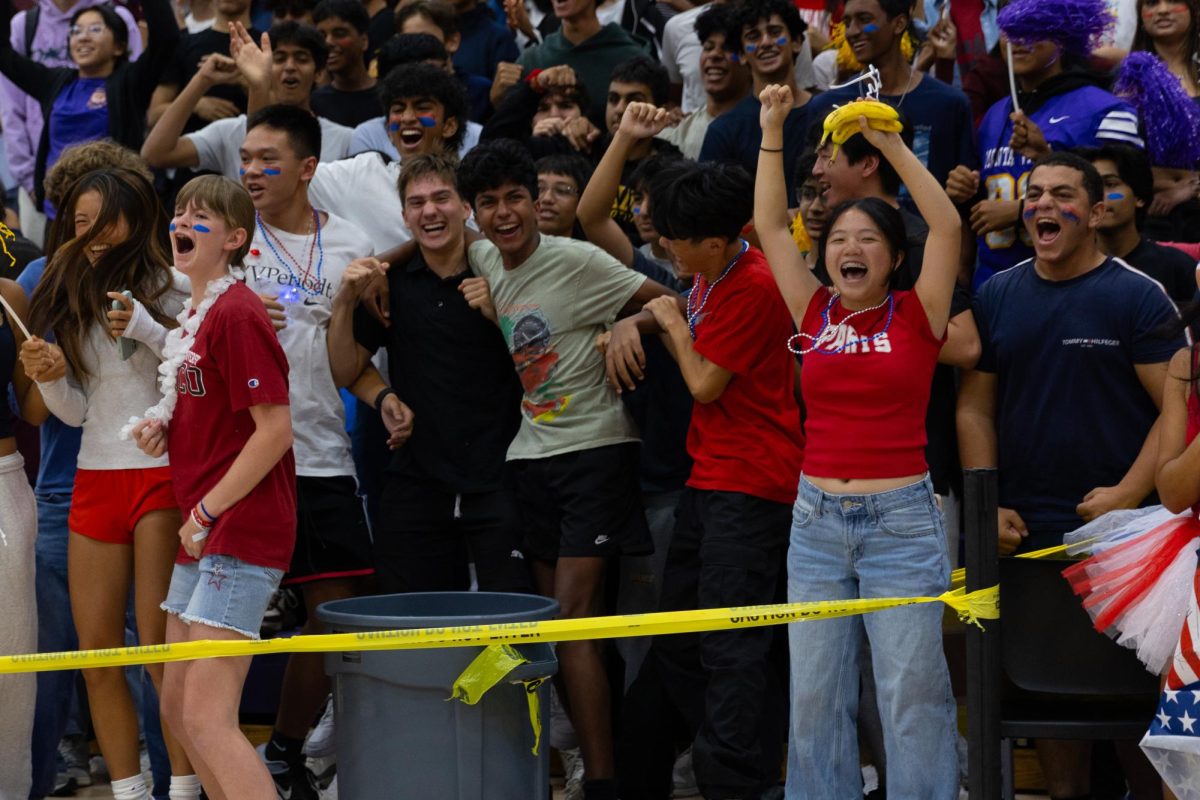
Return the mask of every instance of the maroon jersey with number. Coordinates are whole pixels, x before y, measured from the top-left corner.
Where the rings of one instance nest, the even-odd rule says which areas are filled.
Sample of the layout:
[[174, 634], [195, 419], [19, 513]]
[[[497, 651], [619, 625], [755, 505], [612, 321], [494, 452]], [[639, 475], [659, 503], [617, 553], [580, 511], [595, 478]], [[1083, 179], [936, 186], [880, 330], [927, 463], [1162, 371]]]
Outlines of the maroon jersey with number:
[[[184, 515], [224, 476], [256, 429], [249, 408], [261, 404], [288, 405], [288, 362], [260, 299], [240, 281], [224, 292], [206, 314], [187, 361], [180, 366], [177, 379], [178, 401], [168, 432], [170, 462], [177, 501]], [[245, 497], [221, 515], [206, 541], [204, 554], [230, 556], [255, 565], [287, 570], [296, 536], [295, 462], [291, 449]], [[181, 563], [190, 561], [182, 547], [176, 560]]]

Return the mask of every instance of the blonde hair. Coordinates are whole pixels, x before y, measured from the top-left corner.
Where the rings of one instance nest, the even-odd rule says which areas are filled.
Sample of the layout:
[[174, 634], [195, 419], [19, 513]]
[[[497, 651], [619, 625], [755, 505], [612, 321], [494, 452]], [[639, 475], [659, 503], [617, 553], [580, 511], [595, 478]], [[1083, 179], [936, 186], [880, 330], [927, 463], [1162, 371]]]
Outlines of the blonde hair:
[[191, 180], [181, 189], [176, 198], [176, 208], [186, 208], [190, 203], [220, 217], [229, 230], [244, 229], [247, 235], [243, 245], [231, 254], [230, 265], [240, 267], [250, 248], [255, 226], [255, 210], [249, 194], [239, 183], [220, 175], [203, 175]]

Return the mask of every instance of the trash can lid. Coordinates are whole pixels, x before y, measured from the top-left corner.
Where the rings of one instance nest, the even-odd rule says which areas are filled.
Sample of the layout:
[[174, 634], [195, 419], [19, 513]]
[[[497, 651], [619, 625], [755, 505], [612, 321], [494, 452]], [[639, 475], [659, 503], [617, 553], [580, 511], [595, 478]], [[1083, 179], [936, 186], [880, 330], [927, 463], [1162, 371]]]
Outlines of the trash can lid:
[[440, 627], [554, 619], [559, 613], [559, 603], [552, 598], [526, 594], [487, 592], [429, 592], [369, 596], [332, 601], [321, 604], [316, 611], [319, 620], [341, 631], [406, 629], [413, 628]]

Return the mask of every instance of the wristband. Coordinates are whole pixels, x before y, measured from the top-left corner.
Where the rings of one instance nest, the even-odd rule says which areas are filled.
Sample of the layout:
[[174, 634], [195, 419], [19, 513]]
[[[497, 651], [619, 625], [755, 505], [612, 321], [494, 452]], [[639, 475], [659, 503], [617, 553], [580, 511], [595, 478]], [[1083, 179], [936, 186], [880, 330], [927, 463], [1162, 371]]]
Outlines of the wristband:
[[203, 530], [206, 531], [214, 525], [214, 522], [206, 520], [201, 514], [197, 507], [193, 507], [190, 512], [190, 516], [193, 523]]
[[544, 71], [540, 68], [535, 68], [523, 79], [532, 90], [539, 94], [544, 94], [545, 90], [540, 85], [537, 80], [538, 76]]
[[388, 396], [397, 394], [392, 388], [386, 387], [378, 393], [374, 401], [374, 407], [377, 412], [381, 412], [382, 405], [384, 401]]
[[784, 148], [769, 148], [760, 146], [759, 150], [763, 152], [776, 153], [782, 153]]
[[210, 513], [203, 502], [203, 500], [200, 500], [197, 506], [203, 516], [208, 519], [211, 523], [215, 523], [217, 521], [218, 517]]
[[191, 536], [193, 542], [198, 542], [202, 541], [207, 538], [208, 534], [208, 530], [203, 530]]

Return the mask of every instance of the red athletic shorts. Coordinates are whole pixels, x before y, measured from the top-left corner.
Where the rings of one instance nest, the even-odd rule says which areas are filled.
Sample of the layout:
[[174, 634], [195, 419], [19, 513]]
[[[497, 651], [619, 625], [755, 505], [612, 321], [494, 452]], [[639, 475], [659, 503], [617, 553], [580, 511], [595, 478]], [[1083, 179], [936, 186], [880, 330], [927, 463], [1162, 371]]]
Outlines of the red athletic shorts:
[[134, 527], [144, 514], [158, 510], [177, 508], [169, 466], [143, 469], [95, 470], [77, 469], [68, 522], [69, 530], [95, 540], [117, 544], [132, 544]]

